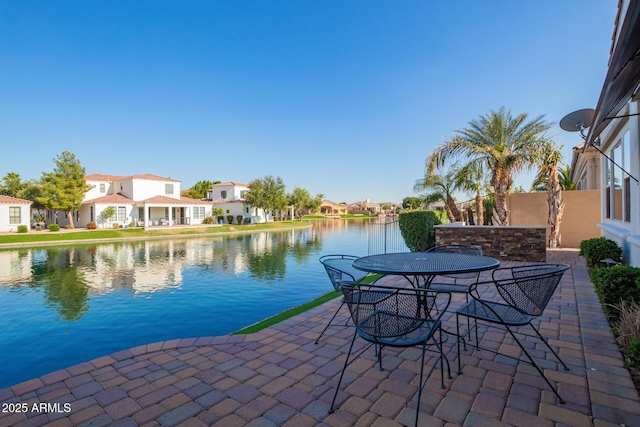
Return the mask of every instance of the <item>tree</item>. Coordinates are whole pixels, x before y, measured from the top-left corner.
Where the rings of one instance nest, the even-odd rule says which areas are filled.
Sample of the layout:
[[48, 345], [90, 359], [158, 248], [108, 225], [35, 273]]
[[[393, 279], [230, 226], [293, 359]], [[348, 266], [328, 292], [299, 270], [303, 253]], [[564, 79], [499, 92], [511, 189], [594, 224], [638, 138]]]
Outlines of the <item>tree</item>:
[[558, 170], [558, 165], [562, 159], [561, 151], [562, 147], [556, 148], [553, 143], [547, 143], [542, 150], [540, 166], [536, 177], [533, 183], [543, 181], [543, 177], [546, 177], [546, 187], [548, 210], [548, 223], [550, 226], [549, 240], [548, 242], [549, 248], [556, 248], [560, 247], [561, 236], [560, 235], [560, 225], [563, 214], [565, 203], [562, 196]]
[[558, 168], [558, 175], [559, 183], [563, 191], [576, 190], [577, 186], [576, 182], [571, 181], [571, 166], [567, 164]]
[[116, 211], [115, 207], [111, 206], [110, 206], [100, 211], [102, 212], [98, 215], [98, 219], [102, 224], [105, 229], [104, 224], [108, 222], [110, 223], [112, 217], [115, 215]]
[[423, 179], [417, 180], [414, 186], [414, 191], [418, 192], [423, 191], [423, 203], [429, 204], [439, 201], [443, 201], [445, 205], [445, 209], [450, 222], [457, 222], [462, 221], [462, 215], [459, 210], [453, 197], [453, 192], [457, 189], [455, 179], [455, 171], [451, 171], [444, 175], [435, 175], [437, 174], [426, 175]]
[[479, 225], [484, 225], [484, 206], [482, 192], [486, 192], [487, 185], [484, 170], [477, 165], [472, 163], [460, 168], [456, 169], [454, 177], [454, 181], [456, 182], [456, 187], [468, 191], [475, 192], [476, 224]]
[[318, 193], [314, 198], [310, 198], [309, 201], [308, 205], [306, 207], [310, 213], [315, 213], [319, 210], [322, 203], [324, 199], [324, 194], [323, 194]]
[[187, 191], [186, 196], [195, 199], [203, 199], [207, 197], [207, 192], [211, 189], [214, 184], [220, 183], [220, 181], [215, 181], [201, 180], [196, 183]]
[[71, 228], [74, 228], [74, 224], [72, 212], [79, 210], [85, 194], [92, 188], [85, 180], [85, 168], [81, 166], [80, 161], [70, 152], [64, 151], [54, 159], [55, 167], [52, 173], [43, 173], [41, 181], [42, 183], [42, 196], [37, 200], [49, 209], [65, 211]]
[[245, 196], [245, 203], [251, 207], [264, 210], [265, 216], [265, 223], [267, 210], [281, 210], [287, 207], [287, 200], [285, 192], [285, 185], [281, 177], [274, 178], [273, 176], [268, 175], [261, 179], [258, 178], [251, 181], [248, 185], [248, 190]]
[[402, 204], [402, 208], [405, 209], [417, 209], [421, 206], [422, 202], [419, 198], [410, 196], [403, 198]]
[[297, 217], [302, 218], [302, 210], [308, 208], [311, 201], [311, 197], [309, 193], [306, 189], [299, 187], [294, 187], [293, 192], [287, 195], [287, 201], [288, 205], [293, 207], [294, 211], [294, 216]]
[[540, 149], [549, 139], [547, 132], [553, 125], [543, 120], [543, 115], [526, 122], [528, 115], [524, 113], [514, 117], [503, 107], [496, 112], [492, 110], [487, 114], [469, 122], [469, 127], [455, 131], [453, 136], [443, 144], [437, 147], [425, 162], [428, 174], [434, 173], [436, 168], [456, 158], [462, 159], [478, 168], [490, 171], [490, 183], [494, 190], [496, 201], [493, 218], [494, 225], [508, 225], [507, 199], [511, 191], [515, 173], [534, 167], [540, 159]]
[[25, 184], [21, 181], [20, 175], [14, 172], [10, 172], [5, 175], [2, 181], [4, 182], [0, 186], [0, 194], [7, 196], [14, 197], [18, 198], [20, 193], [24, 187]]
[[42, 186], [40, 182], [35, 180], [28, 180], [24, 185], [18, 197], [23, 199], [32, 201], [31, 210], [32, 214], [36, 212], [34, 216], [37, 221], [41, 221], [45, 218], [42, 211], [47, 208], [38, 200], [42, 197]]

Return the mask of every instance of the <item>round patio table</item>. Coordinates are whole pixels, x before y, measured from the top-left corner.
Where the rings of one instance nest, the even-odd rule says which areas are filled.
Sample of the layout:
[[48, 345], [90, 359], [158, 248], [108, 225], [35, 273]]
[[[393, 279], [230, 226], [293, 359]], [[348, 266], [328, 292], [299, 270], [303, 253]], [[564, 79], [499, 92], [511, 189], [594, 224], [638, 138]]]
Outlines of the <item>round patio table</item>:
[[451, 275], [484, 271], [497, 268], [501, 264], [498, 260], [490, 257], [456, 253], [420, 252], [407, 252], [405, 253], [392, 253], [366, 256], [354, 260], [353, 267], [366, 272], [388, 275], [399, 275], [405, 277], [415, 288], [428, 288], [434, 278], [439, 275]]

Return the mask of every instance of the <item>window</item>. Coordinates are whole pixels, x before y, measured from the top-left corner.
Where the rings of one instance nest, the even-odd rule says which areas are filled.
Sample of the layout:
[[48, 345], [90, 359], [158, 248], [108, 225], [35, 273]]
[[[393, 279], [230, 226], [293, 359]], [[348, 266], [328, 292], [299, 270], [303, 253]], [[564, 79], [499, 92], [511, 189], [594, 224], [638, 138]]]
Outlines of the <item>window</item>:
[[249, 209], [248, 206], [246, 209], [246, 213], [249, 213]]
[[9, 207], [9, 223], [12, 224], [19, 224], [21, 221], [21, 208], [19, 207]]
[[205, 208], [203, 207], [194, 207], [193, 210], [193, 218], [196, 219], [204, 219], [205, 217]]
[[168, 195], [173, 195], [173, 184], [165, 184], [165, 194]]
[[105, 185], [106, 184], [102, 183], [100, 185], [100, 193], [105, 193]]
[[94, 207], [92, 206], [90, 206], [90, 220], [91, 222], [95, 221], [94, 218]]
[[138, 210], [138, 219], [144, 219], [144, 207], [139, 207]]
[[228, 210], [226, 210], [226, 213], [228, 214], [231, 212]]
[[240, 198], [245, 198], [247, 191], [248, 190], [242, 190], [240, 193]]
[[124, 222], [125, 222], [126, 216], [126, 208], [124, 207], [118, 207], [117, 210], [117, 221]]
[[221, 191], [221, 197], [222, 199], [226, 199], [227, 197], [227, 191]]
[[606, 189], [605, 187], [606, 218], [627, 222], [631, 222], [631, 203], [630, 176], [628, 173], [630, 166], [630, 138], [628, 130], [619, 142], [608, 154], [611, 160], [605, 161], [605, 169]]
[[120, 190], [123, 191], [123, 185], [121, 182], [120, 186]]

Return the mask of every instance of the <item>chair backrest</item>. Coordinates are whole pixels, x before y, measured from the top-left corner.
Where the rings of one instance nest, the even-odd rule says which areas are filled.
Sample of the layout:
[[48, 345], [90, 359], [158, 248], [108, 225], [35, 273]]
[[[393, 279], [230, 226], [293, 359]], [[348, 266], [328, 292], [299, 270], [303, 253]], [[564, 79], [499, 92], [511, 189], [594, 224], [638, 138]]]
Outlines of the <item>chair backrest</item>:
[[426, 252], [440, 252], [456, 253], [482, 256], [483, 252], [481, 248], [477, 246], [466, 244], [447, 244], [445, 245], [438, 245], [428, 249]]
[[[493, 272], [494, 281], [496, 285], [498, 292], [507, 303], [522, 313], [531, 316], [536, 317], [542, 314], [555, 291], [564, 273], [570, 266], [566, 264], [532, 264]], [[499, 277], [505, 270], [510, 272], [510, 277], [504, 278]]]
[[431, 292], [425, 289], [409, 288], [394, 288], [385, 286], [363, 285], [357, 282], [345, 281], [341, 283], [344, 300], [348, 307], [353, 321], [361, 336], [374, 341], [399, 337], [407, 335], [420, 328], [426, 323], [435, 324], [441, 317], [447, 309], [451, 300], [451, 294], [444, 292]]
[[[448, 244], [444, 245], [438, 245], [428, 249], [426, 252], [447, 253], [456, 253], [470, 255], [482, 256], [483, 252], [481, 248], [477, 246], [466, 244]], [[444, 277], [448, 277], [454, 279], [454, 283], [459, 284], [460, 279], [468, 279], [477, 280], [479, 276], [479, 273], [462, 273], [458, 274], [444, 275]], [[470, 283], [465, 283], [466, 284], [472, 284]]]
[[319, 261], [323, 264], [335, 290], [340, 292], [340, 280], [346, 280], [359, 281], [367, 274], [365, 272], [355, 269], [352, 265], [353, 261], [359, 257], [352, 255], [337, 254], [335, 255], [327, 255], [320, 257]]

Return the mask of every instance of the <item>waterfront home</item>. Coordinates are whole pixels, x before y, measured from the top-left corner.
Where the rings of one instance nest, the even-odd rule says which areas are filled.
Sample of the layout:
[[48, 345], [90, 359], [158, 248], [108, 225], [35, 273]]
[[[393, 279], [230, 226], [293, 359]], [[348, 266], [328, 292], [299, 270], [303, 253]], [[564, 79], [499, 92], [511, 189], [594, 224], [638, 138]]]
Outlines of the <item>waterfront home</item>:
[[233, 217], [232, 223], [237, 222], [237, 217], [242, 216], [243, 220], [248, 217], [252, 223], [260, 223], [268, 221], [273, 221], [274, 217], [281, 214], [278, 212], [266, 212], [262, 209], [257, 208], [253, 208], [245, 204], [245, 196], [249, 190], [248, 184], [232, 181], [222, 183], [214, 184], [207, 194], [207, 199], [212, 202], [213, 207], [222, 209], [224, 218], [223, 220], [226, 224], [228, 215]]
[[26, 200], [8, 196], [0, 195], [0, 232], [4, 232], [17, 231], [19, 225], [24, 225], [29, 229], [31, 222], [31, 218], [30, 207], [33, 202]]
[[[84, 226], [90, 222], [95, 222], [99, 228], [111, 228], [115, 226], [127, 226], [131, 224], [148, 227], [155, 226], [190, 225], [201, 224], [205, 217], [211, 216], [212, 202], [193, 199], [180, 196], [180, 189], [181, 181], [149, 174], [142, 174], [130, 176], [122, 176], [98, 174], [88, 174], [85, 178], [87, 182], [92, 188], [85, 195], [80, 209], [74, 213], [74, 221], [76, 225]], [[47, 223], [57, 223], [62, 226], [68, 225], [68, 219], [64, 213], [53, 211], [47, 213]], [[115, 211], [114, 215], [109, 218], [104, 218], [101, 214], [107, 207], [113, 207]]]

